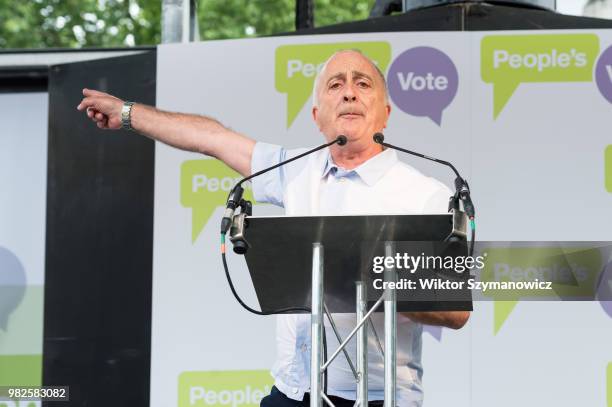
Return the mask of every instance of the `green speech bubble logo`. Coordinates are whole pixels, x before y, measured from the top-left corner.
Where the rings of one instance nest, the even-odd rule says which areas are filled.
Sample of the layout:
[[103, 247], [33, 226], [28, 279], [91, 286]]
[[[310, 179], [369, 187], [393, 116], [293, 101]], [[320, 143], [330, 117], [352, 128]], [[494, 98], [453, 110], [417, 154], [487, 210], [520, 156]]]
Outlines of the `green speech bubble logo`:
[[520, 298], [550, 298], [551, 300], [561, 298], [594, 298], [596, 282], [602, 266], [601, 254], [599, 248], [573, 247], [540, 247], [538, 248], [487, 248], [480, 281], [488, 282], [493, 281], [503, 282], [518, 281], [527, 282], [536, 280], [551, 282], [552, 291], [534, 289], [485, 291], [483, 295], [494, 299], [494, 334], [497, 334], [517, 304]]
[[[180, 191], [180, 201], [183, 207], [192, 208], [192, 244], [196, 240], [216, 208], [225, 204], [230, 190], [242, 177], [219, 160], [213, 159], [204, 159], [200, 160], [189, 160], [182, 163], [181, 168]], [[253, 200], [250, 184], [245, 185], [244, 199]]]
[[604, 152], [604, 171], [605, 187], [608, 193], [612, 193], [612, 145], [608, 145]]
[[273, 384], [273, 380], [268, 370], [247, 370], [243, 371], [206, 371], [184, 372], [179, 375], [178, 396], [178, 407], [218, 406], [245, 407], [259, 407], [262, 398], [270, 393]]
[[322, 67], [323, 63], [336, 51], [344, 49], [358, 49], [375, 62], [382, 72], [385, 72], [391, 58], [391, 48], [389, 42], [346, 42], [342, 43], [287, 45], [276, 48], [275, 63], [275, 85], [278, 92], [287, 94], [287, 128], [289, 128], [311, 95], [315, 76]]
[[591, 34], [553, 34], [535, 35], [493, 35], [483, 37], [481, 44], [481, 76], [484, 82], [494, 84], [494, 119], [498, 116], [514, 92], [521, 83], [554, 82], [588, 82], [593, 80], [593, 66], [599, 51], [599, 39], [597, 35]]

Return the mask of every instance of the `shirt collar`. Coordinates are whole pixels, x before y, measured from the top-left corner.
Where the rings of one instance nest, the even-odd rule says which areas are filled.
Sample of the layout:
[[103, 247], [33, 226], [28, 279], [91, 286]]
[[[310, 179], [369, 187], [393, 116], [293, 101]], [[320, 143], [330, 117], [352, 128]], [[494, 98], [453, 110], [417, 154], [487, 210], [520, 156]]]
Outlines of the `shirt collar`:
[[391, 149], [385, 149], [357, 167], [352, 170], [347, 171], [335, 164], [329, 150], [327, 150], [327, 160], [326, 158], [322, 174], [322, 178], [326, 177], [330, 174], [337, 176], [348, 175], [346, 174], [356, 173], [368, 186], [372, 186], [378, 182], [391, 168], [398, 160], [396, 151]]

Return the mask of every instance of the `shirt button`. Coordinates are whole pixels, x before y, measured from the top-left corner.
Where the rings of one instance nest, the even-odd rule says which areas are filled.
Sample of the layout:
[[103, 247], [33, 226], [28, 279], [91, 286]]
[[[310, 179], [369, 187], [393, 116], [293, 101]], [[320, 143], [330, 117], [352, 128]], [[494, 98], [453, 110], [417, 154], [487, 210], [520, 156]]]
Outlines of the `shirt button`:
[[297, 394], [299, 390], [297, 389], [299, 388], [293, 388], [292, 390], [293, 394]]
[[342, 177], [338, 180], [341, 182], [346, 182], [346, 177]]

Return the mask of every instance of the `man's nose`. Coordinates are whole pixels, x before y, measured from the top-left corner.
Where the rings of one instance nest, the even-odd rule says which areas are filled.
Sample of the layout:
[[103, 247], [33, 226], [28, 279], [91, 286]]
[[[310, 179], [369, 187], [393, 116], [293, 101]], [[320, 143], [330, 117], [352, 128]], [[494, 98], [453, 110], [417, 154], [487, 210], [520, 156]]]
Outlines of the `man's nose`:
[[355, 102], [356, 100], [356, 93], [352, 85], [350, 85], [345, 87], [345, 91], [343, 97], [344, 102]]

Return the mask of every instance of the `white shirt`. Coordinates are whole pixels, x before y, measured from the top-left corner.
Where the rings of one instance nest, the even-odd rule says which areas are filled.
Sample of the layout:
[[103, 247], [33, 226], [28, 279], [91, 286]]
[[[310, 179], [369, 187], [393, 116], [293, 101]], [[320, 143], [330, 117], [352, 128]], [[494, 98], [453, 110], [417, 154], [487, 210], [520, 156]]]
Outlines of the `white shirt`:
[[[252, 182], [254, 197], [257, 202], [265, 202], [284, 207], [286, 214], [291, 216], [322, 215], [431, 214], [447, 213], [450, 190], [442, 183], [421, 173], [398, 159], [395, 151], [388, 149], [376, 155], [353, 170], [344, 170], [334, 164], [328, 149], [324, 149], [255, 178]], [[277, 358], [272, 370], [276, 388], [292, 399], [301, 400], [310, 387], [310, 315], [277, 315]], [[422, 385], [421, 346], [422, 325], [399, 314], [397, 329], [397, 406], [421, 406], [423, 397]], [[356, 400], [356, 381], [342, 353], [331, 364], [328, 370], [328, 395]], [[369, 400], [384, 400], [384, 364], [373, 335], [369, 329], [368, 334], [368, 366]], [[255, 145], [251, 165], [253, 173], [302, 153], [307, 149], [287, 150], [279, 146], [259, 142]], [[342, 338], [346, 338], [355, 325], [355, 314], [334, 314], [333, 317]], [[381, 342], [384, 343], [384, 313], [374, 313], [372, 319]], [[325, 320], [329, 355], [339, 346], [326, 317]], [[354, 337], [346, 347], [352, 361], [356, 362], [356, 342]]]

